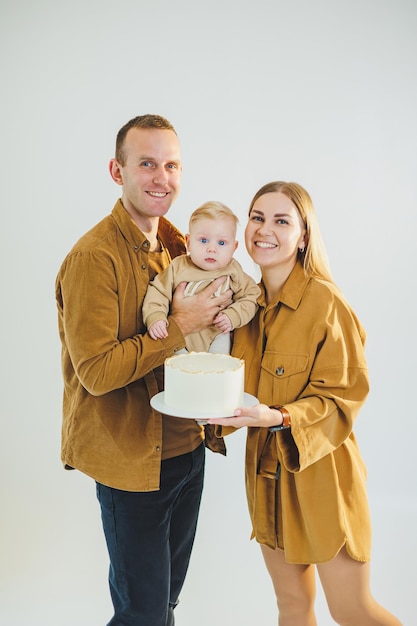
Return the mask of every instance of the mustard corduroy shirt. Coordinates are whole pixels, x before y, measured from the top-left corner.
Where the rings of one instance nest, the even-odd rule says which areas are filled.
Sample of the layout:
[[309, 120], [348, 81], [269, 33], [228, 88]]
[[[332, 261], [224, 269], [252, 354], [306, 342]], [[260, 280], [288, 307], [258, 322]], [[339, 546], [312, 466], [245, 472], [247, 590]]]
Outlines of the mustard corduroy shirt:
[[[141, 306], [148, 286], [149, 244], [145, 236], [135, 225], [119, 200], [111, 213], [79, 240], [64, 260], [56, 280], [56, 295], [60, 336], [62, 344], [62, 366], [64, 382], [62, 444], [62, 461], [66, 467], [78, 469], [101, 483], [121, 490], [150, 491], [159, 489], [162, 436], [162, 416], [150, 407], [149, 399], [159, 391], [153, 369], [161, 366], [166, 358], [185, 345], [185, 340], [177, 325], [171, 318], [168, 339], [155, 341], [148, 336], [142, 320]], [[172, 258], [185, 252], [184, 237], [168, 220], [160, 217], [158, 235]]]

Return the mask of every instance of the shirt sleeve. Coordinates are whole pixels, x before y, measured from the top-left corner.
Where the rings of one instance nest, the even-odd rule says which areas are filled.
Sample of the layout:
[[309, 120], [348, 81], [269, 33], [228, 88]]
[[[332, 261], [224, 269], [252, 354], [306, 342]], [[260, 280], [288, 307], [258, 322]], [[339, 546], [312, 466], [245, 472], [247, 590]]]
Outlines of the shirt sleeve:
[[166, 269], [161, 272], [149, 283], [142, 309], [143, 320], [145, 325], [149, 328], [154, 322], [161, 320], [167, 320], [170, 310], [174, 289], [174, 276], [175, 258]]
[[258, 308], [257, 301], [260, 294], [260, 288], [252, 278], [247, 274], [243, 270], [235, 259], [233, 264], [234, 270], [232, 276], [233, 303], [223, 312], [230, 318], [233, 329], [243, 326], [249, 322], [254, 316]]
[[296, 401], [284, 404], [291, 416], [291, 430], [277, 432], [276, 439], [286, 468], [290, 471], [301, 471], [335, 450], [351, 435], [354, 422], [369, 392], [369, 379], [364, 350], [364, 333], [354, 313], [340, 300], [334, 300], [325, 322], [326, 330], [323, 340], [317, 344], [312, 367], [307, 385]]
[[[142, 335], [138, 331], [140, 315], [132, 316], [129, 308], [129, 320], [138, 320], [133, 328], [124, 327], [124, 336], [120, 335], [121, 319], [124, 313], [120, 305], [121, 298], [114, 266], [109, 256], [94, 252], [79, 252], [69, 256], [63, 265], [57, 280], [56, 291], [61, 334], [65, 335], [65, 348], [67, 355], [63, 354], [63, 362], [67, 356], [77, 377], [90, 394], [99, 396], [127, 385], [144, 376], [151, 370], [162, 364], [172, 353], [185, 345], [184, 339], [177, 325], [172, 323], [168, 339], [154, 341], [146, 334]], [[132, 307], [136, 300], [135, 295], [130, 294]]]

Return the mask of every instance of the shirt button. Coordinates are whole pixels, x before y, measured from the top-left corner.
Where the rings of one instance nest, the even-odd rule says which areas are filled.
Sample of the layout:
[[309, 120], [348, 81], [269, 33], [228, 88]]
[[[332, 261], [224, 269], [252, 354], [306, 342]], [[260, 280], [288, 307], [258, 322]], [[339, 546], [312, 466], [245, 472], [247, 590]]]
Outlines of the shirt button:
[[160, 446], [157, 446], [156, 449], [157, 452], [161, 451], [160, 450]]
[[149, 246], [149, 241], [146, 240], [143, 244], [143, 246], [144, 248], [148, 248]]
[[134, 246], [134, 251], [137, 252], [139, 248], [139, 246], [137, 245]]
[[146, 268], [148, 267], [144, 264], [142, 264], [141, 268], [144, 270], [148, 269]]
[[284, 367], [281, 366], [281, 367], [276, 368], [276, 374], [279, 376], [283, 375], [285, 370], [284, 371]]

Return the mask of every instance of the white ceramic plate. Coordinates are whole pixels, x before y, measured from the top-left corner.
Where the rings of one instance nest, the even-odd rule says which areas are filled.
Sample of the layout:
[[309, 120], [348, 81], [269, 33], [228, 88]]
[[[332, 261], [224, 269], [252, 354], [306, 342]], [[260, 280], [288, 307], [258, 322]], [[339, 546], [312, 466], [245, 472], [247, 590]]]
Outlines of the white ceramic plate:
[[[164, 392], [160, 392], [151, 398], [150, 403], [153, 408], [161, 413], [171, 416], [198, 420], [206, 420], [211, 418], [228, 417], [234, 417], [231, 415], [223, 416], [209, 412], [200, 411], [197, 416], [196, 411], [190, 411], [185, 408], [172, 408], [165, 404]], [[248, 407], [258, 404], [257, 398], [244, 392], [243, 406]]]

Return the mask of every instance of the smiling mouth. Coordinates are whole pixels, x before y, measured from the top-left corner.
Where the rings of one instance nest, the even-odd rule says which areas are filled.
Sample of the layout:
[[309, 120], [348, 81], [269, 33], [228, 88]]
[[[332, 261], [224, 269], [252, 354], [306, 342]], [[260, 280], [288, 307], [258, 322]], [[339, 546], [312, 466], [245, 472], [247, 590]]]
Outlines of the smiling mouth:
[[272, 249], [277, 247], [277, 245], [272, 243], [265, 242], [259, 241], [255, 241], [254, 244], [257, 247], [265, 249]]
[[147, 194], [153, 197], [160, 198], [166, 197], [168, 194], [168, 192], [163, 192], [147, 191]]

